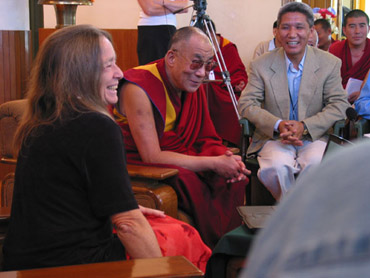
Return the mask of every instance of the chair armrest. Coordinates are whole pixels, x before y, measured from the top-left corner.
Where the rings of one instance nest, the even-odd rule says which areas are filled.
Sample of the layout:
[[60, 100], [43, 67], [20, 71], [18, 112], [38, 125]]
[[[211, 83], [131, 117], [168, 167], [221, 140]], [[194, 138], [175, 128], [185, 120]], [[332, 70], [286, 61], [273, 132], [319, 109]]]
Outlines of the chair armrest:
[[242, 131], [241, 138], [240, 151], [241, 153], [242, 161], [245, 162], [247, 158], [247, 150], [249, 146], [250, 142], [250, 138], [251, 138], [255, 129], [255, 126], [249, 122], [246, 118], [243, 118], [239, 120], [239, 122], [241, 126], [241, 133]]
[[336, 121], [333, 128], [333, 134], [338, 135], [336, 136], [341, 136], [342, 138], [343, 134], [343, 130], [345, 126], [345, 120], [338, 120], [340, 121]]
[[177, 219], [178, 213], [178, 202], [175, 190], [170, 186], [161, 182], [160, 181], [176, 175], [180, 172], [176, 169], [159, 167], [142, 165], [138, 165], [128, 164], [127, 167], [128, 172], [131, 179], [132, 187], [135, 197], [139, 204], [143, 206], [164, 211], [168, 215]]
[[[132, 183], [133, 192], [139, 204], [148, 207], [164, 211], [168, 215], [177, 218], [177, 208], [178, 204], [176, 192], [174, 190], [171, 186], [157, 182], [160, 180], [176, 175], [179, 171], [176, 169], [155, 167], [149, 166], [131, 165], [130, 163], [127, 167]], [[0, 162], [2, 164], [15, 165], [17, 161], [16, 159], [1, 157]]]
[[251, 137], [253, 135], [255, 128], [255, 126], [249, 121], [245, 118], [243, 118], [239, 120], [240, 125], [241, 123], [242, 129], [242, 134], [243, 136], [247, 136]]
[[173, 176], [177, 175], [179, 171], [176, 169], [151, 166], [139, 165], [127, 164], [127, 169], [130, 176], [131, 177], [146, 178], [148, 179], [163, 180]]
[[369, 133], [370, 133], [370, 121], [366, 119], [363, 118], [355, 122], [355, 127], [357, 130], [357, 137], [360, 138], [364, 136], [364, 134]]
[[176, 193], [172, 187], [168, 185], [161, 183], [156, 182], [152, 183], [148, 183], [144, 185], [136, 182], [135, 180], [132, 180], [132, 188], [136, 199], [139, 205], [146, 207], [164, 211], [166, 215], [177, 218], [178, 214], [178, 202]]
[[0, 163], [5, 164], [16, 165], [17, 161], [16, 159], [12, 158], [3, 157], [0, 159]]

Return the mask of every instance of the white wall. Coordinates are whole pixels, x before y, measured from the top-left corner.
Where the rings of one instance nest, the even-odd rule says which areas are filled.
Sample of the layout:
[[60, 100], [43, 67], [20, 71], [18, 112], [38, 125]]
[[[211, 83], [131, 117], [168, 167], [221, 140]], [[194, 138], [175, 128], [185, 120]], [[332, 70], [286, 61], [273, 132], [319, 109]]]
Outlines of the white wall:
[[0, 30], [30, 30], [29, 19], [29, 0], [0, 0]]
[[[252, 57], [255, 46], [262, 40], [269, 40], [272, 36], [272, 25], [276, 17], [281, 4], [281, 0], [207, 0], [208, 5], [206, 12], [215, 23], [217, 28], [217, 31], [237, 45], [241, 57], [246, 67]], [[79, 6], [77, 10], [76, 23], [81, 24], [86, 23], [95, 25], [100, 28], [123, 29], [136, 29], [139, 10], [139, 6], [136, 0], [95, 0], [92, 6]], [[54, 28], [56, 24], [55, 14], [53, 6], [44, 5], [44, 24], [45, 28]], [[177, 15], [178, 27], [189, 25], [192, 13], [192, 8], [188, 13]]]
[[[370, 1], [366, 1], [368, 2], [365, 2], [365, 12], [368, 14], [366, 15], [370, 15]], [[368, 37], [370, 36], [369, 34]]]

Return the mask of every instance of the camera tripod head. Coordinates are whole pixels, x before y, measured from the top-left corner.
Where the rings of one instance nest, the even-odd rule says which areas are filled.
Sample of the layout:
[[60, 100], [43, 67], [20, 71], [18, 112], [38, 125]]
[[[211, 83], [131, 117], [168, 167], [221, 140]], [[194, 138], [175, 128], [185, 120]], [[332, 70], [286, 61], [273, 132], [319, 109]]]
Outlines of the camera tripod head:
[[206, 9], [207, 5], [207, 1], [205, 0], [192, 0], [194, 3], [194, 7], [193, 5], [194, 10], [195, 10], [199, 13], [203, 12], [204, 13]]
[[207, 16], [206, 17], [205, 11], [207, 7], [207, 1], [205, 0], [192, 0], [194, 3], [193, 8], [196, 12], [196, 19], [194, 20], [194, 24], [193, 26], [197, 27], [203, 30], [204, 24], [204, 20]]

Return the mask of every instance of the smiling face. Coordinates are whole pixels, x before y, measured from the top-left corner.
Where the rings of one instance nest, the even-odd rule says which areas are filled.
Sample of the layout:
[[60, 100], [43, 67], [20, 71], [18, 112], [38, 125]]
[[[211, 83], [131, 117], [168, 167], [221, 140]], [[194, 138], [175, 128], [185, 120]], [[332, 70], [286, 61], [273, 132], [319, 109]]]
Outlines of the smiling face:
[[305, 15], [301, 13], [297, 12], [288, 12], [281, 17], [279, 28], [279, 38], [288, 58], [294, 63], [299, 64], [304, 55], [306, 46], [311, 32], [313, 31], [313, 27], [310, 28]]
[[121, 70], [116, 64], [116, 57], [115, 52], [111, 43], [107, 38], [102, 36], [100, 39], [101, 58], [103, 67], [101, 74], [100, 81], [100, 90], [101, 96], [103, 100], [106, 104], [114, 104], [118, 102], [117, 89], [119, 80], [124, 76]]
[[366, 17], [351, 17], [347, 19], [346, 25], [343, 29], [343, 31], [347, 38], [350, 47], [365, 47], [367, 35], [369, 31], [369, 28]]
[[183, 42], [177, 46], [176, 45], [166, 54], [166, 60], [170, 81], [175, 88], [181, 91], [194, 92], [198, 89], [209, 72], [206, 68], [212, 64], [214, 55], [213, 50], [208, 38], [199, 34], [193, 34], [187, 42]]

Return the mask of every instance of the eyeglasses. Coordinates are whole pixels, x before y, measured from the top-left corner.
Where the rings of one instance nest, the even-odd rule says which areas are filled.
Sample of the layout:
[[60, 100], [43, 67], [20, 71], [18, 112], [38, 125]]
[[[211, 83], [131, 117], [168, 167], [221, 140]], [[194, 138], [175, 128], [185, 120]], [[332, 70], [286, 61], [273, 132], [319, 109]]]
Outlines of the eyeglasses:
[[[213, 61], [215, 60], [207, 61], [208, 62], [201, 60], [192, 60], [190, 64], [190, 69], [193, 70], [198, 70], [203, 67], [204, 64], [205, 68], [205, 71], [209, 72], [216, 68], [217, 66], [217, 62]], [[179, 53], [183, 58], [188, 59], [180, 53], [177, 49], [173, 49], [173, 51]]]
[[203, 67], [204, 64], [205, 66], [205, 71], [209, 72], [216, 68], [217, 64], [214, 60], [206, 62], [202, 60], [193, 60], [190, 65], [190, 69], [195, 70], [197, 70]]

